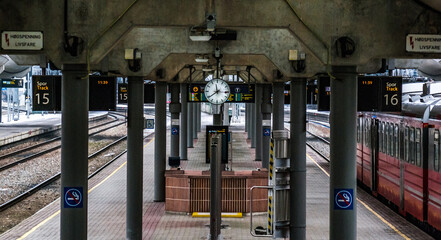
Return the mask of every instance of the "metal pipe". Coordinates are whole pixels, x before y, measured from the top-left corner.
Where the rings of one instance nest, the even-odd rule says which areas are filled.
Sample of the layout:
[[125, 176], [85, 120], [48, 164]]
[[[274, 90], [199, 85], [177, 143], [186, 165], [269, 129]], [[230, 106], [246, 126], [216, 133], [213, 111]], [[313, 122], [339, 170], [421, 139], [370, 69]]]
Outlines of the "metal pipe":
[[126, 222], [126, 239], [142, 239], [142, 230], [143, 186], [143, 131], [144, 119], [143, 112], [144, 90], [143, 86], [144, 82], [142, 77], [132, 77], [128, 76], [128, 115], [127, 138], [127, 183]]
[[89, 95], [89, 79], [87, 75], [87, 66], [83, 64], [64, 64], [62, 67], [62, 95], [61, 162], [61, 197], [60, 238], [64, 240], [75, 239], [87, 239], [87, 232], [88, 220], [87, 216], [88, 204], [88, 184], [87, 180], [88, 168], [88, 117]]
[[306, 79], [302, 78], [291, 81], [290, 118], [290, 144], [291, 146], [290, 171], [290, 239], [306, 239]]
[[356, 228], [357, 228], [356, 205], [356, 151], [356, 123], [357, 101], [357, 91], [353, 91], [357, 88], [357, 75], [355, 66], [341, 67], [333, 67], [333, 75], [337, 78], [331, 80], [331, 87], [332, 93], [331, 100], [330, 123], [331, 130], [330, 135], [331, 142], [330, 147], [331, 170], [330, 183], [330, 239], [357, 239]]
[[167, 87], [166, 83], [162, 82], [156, 82], [155, 95], [155, 164], [154, 166], [155, 170], [154, 175], [155, 183], [154, 202], [161, 202], [165, 201], [165, 180], [166, 158], [166, 99]]

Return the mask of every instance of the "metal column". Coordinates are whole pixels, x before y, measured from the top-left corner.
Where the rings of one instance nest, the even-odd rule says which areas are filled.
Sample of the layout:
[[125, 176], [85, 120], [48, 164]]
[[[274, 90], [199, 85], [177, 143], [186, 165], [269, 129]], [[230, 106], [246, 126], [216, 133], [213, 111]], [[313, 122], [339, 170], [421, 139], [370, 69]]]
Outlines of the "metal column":
[[222, 114], [213, 114], [213, 125], [216, 126], [221, 126], [222, 124]]
[[210, 200], [210, 240], [217, 240], [223, 238], [218, 238], [221, 233], [221, 203], [222, 195], [221, 172], [222, 144], [222, 138], [221, 134], [216, 134], [212, 139], [210, 162]]
[[194, 103], [193, 108], [193, 121], [190, 123], [193, 125], [192, 128], [192, 133], [193, 139], [197, 139], [198, 138], [197, 133], [198, 133], [197, 130], [197, 121], [198, 113], [197, 115], [198, 106], [197, 108], [198, 103]]
[[61, 202], [60, 233], [61, 239], [65, 240], [72, 239], [87, 239], [87, 233], [88, 219], [87, 215], [88, 209], [88, 127], [89, 89], [89, 81], [86, 64], [64, 64], [62, 67], [62, 95], [61, 162]]
[[165, 201], [165, 175], [164, 177], [166, 166], [166, 99], [167, 87], [166, 83], [162, 82], [156, 82], [155, 95], [155, 164], [154, 166], [155, 170], [154, 174], [155, 184], [154, 201], [159, 202]]
[[188, 121], [187, 116], [188, 118], [188, 85], [183, 83], [182, 85], [181, 83], [181, 111], [180, 126], [183, 126], [180, 130], [180, 159], [183, 160], [187, 160], [188, 158], [188, 141], [187, 137], [188, 133], [188, 129], [187, 127]]
[[336, 79], [331, 79], [331, 100], [330, 123], [331, 130], [330, 135], [331, 144], [330, 145], [331, 170], [330, 183], [330, 239], [357, 239], [356, 229], [357, 225], [356, 208], [356, 144], [356, 122], [357, 100], [357, 75], [355, 66], [333, 67], [333, 73]]
[[249, 103], [245, 103], [245, 130], [247, 133], [247, 139], [250, 139], [251, 135], [250, 137], [250, 130], [249, 132], [250, 124], [250, 116], [249, 118], [250, 105]]
[[262, 129], [259, 134], [262, 134], [262, 168], [264, 168], [268, 169], [269, 165], [270, 148], [271, 134], [270, 136], [271, 128], [271, 108], [272, 110], [271, 102], [271, 89], [270, 85], [266, 85], [266, 86], [267, 87], [263, 88], [262, 99], [262, 103], [261, 107], [262, 113]]
[[290, 170], [290, 205], [290, 239], [306, 239], [306, 79], [302, 78], [291, 81], [290, 118], [290, 143], [291, 147]]
[[181, 104], [180, 106], [179, 100], [180, 84], [170, 84], [171, 100], [171, 102], [169, 106], [169, 110], [171, 114], [171, 124], [170, 145], [170, 157], [179, 157], [179, 133], [180, 135], [179, 117], [181, 109]]
[[197, 126], [197, 132], [201, 132], [201, 104], [203, 103], [198, 103], [197, 106], [197, 120], [196, 118]]
[[223, 115], [222, 118], [223, 116], [222, 124], [223, 122], [222, 126], [223, 125], [229, 126], [229, 105], [231, 104], [227, 103], [224, 103], [223, 106]]
[[256, 103], [252, 103], [250, 106], [250, 127], [249, 131], [251, 140], [251, 148], [255, 148], [256, 146], [256, 110]]
[[272, 127], [273, 125], [273, 130], [284, 130], [284, 83], [273, 83], [273, 120]]
[[193, 148], [193, 141], [194, 143], [193, 136], [193, 121], [194, 121], [193, 117], [194, 105], [196, 103], [188, 103], [188, 107], [187, 130], [187, 144], [188, 148]]
[[126, 216], [127, 220], [126, 227], [126, 239], [142, 239], [142, 219], [143, 197], [143, 132], [144, 118], [143, 113], [144, 91], [144, 82], [142, 77], [128, 77], [128, 103], [127, 152], [127, 191]]
[[261, 161], [262, 159], [262, 139], [263, 135], [262, 131], [262, 110], [261, 112], [262, 96], [263, 86], [261, 85], [256, 84], [255, 91], [255, 128], [253, 129], [254, 133], [255, 141], [255, 160], [257, 161]]

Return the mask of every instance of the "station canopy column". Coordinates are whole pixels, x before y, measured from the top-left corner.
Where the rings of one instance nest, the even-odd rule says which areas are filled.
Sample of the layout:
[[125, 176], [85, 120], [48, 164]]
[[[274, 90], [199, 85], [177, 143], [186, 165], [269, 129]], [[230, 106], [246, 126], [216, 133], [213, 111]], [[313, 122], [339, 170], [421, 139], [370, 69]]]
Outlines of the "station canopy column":
[[144, 91], [144, 82], [142, 77], [128, 77], [128, 106], [127, 147], [127, 178], [126, 229], [126, 239], [142, 239], [142, 219], [143, 197], [143, 132], [144, 118], [143, 113]]
[[179, 137], [181, 129], [180, 130], [179, 121], [179, 117], [181, 109], [181, 104], [180, 106], [179, 99], [180, 85], [178, 84], [170, 84], [171, 100], [171, 104], [170, 102], [169, 108], [171, 115], [171, 125], [170, 146], [170, 157], [179, 157]]
[[154, 177], [155, 181], [154, 182], [155, 186], [154, 197], [154, 202], [161, 202], [165, 201], [165, 180], [166, 158], [166, 100], [167, 86], [165, 82], [161, 82], [157, 81], [155, 91], [155, 152]]
[[290, 239], [306, 239], [306, 79], [302, 78], [296, 78], [291, 81], [290, 116], [290, 141], [291, 147], [290, 170], [290, 234]]
[[331, 90], [330, 133], [330, 166], [331, 170], [330, 183], [330, 239], [357, 239], [356, 228], [357, 225], [356, 208], [356, 129], [357, 97], [357, 75], [355, 66], [333, 66], [333, 75], [336, 79], [331, 79]]
[[188, 118], [188, 84], [182, 83], [181, 86], [181, 111], [180, 122], [180, 126], [182, 126], [180, 130], [180, 159], [183, 160], [187, 160], [188, 158], [188, 141], [187, 137], [188, 133], [188, 129], [187, 127], [188, 121], [187, 116]]
[[87, 239], [87, 235], [88, 219], [87, 215], [88, 211], [88, 118], [89, 98], [89, 79], [87, 71], [87, 66], [84, 64], [64, 64], [62, 67], [62, 93], [61, 162], [61, 198], [60, 238], [66, 240]]

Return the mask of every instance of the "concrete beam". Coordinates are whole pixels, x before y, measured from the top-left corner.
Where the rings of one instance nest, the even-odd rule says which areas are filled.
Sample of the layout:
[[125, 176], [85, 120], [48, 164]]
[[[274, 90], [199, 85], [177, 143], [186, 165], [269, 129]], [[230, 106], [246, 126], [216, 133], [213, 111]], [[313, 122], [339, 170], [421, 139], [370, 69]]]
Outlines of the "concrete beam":
[[[429, 0], [424, 1], [427, 5], [421, 4], [417, 1], [406, 1], [396, 0], [385, 2], [381, 0], [363, 1], [347, 1], [343, 3], [339, 0], [281, 1], [256, 0], [251, 3], [244, 0], [236, 1], [215, 1], [210, 8], [215, 9], [217, 17], [216, 26], [237, 30], [237, 41], [219, 41], [224, 54], [264, 55], [287, 77], [307, 77], [326, 70], [326, 66], [357, 65], [357, 72], [375, 72], [379, 67], [381, 58], [441, 58], [441, 54], [429, 54], [409, 53], [405, 51], [405, 36], [409, 33], [434, 34], [441, 32], [441, 13], [430, 8], [431, 4]], [[31, 29], [44, 32], [44, 50], [31, 52], [30, 54], [45, 55], [59, 67], [61, 62], [78, 63], [86, 63], [86, 52], [90, 53], [91, 67], [95, 70], [107, 68], [100, 63], [108, 56], [108, 69], [117, 71], [125, 75], [146, 76], [170, 54], [197, 53], [210, 53], [214, 48], [215, 42], [193, 42], [189, 40], [189, 29], [204, 22], [207, 5], [206, 0], [184, 0], [180, 1], [166, 0], [139, 1], [125, 0], [85, 0], [69, 1], [68, 18], [69, 34], [83, 39], [85, 49], [79, 57], [72, 57], [63, 51], [63, 1], [55, 0], [48, 0], [44, 2], [10, 1], [0, 6], [1, 14], [0, 29], [23, 31]], [[129, 72], [123, 56], [125, 48], [139, 48], [143, 54], [142, 69], [136, 73]], [[336, 55], [335, 40], [343, 36], [349, 37], [355, 41], [355, 51], [350, 57], [342, 58]], [[306, 53], [306, 71], [301, 73], [296, 73], [288, 60], [288, 52], [291, 48]], [[0, 50], [0, 54], [25, 54], [24, 52]], [[32, 61], [25, 58], [20, 61], [13, 58], [19, 64], [27, 64]], [[266, 70], [258, 69], [265, 75]], [[173, 73], [173, 65], [169, 68]], [[108, 28], [117, 19], [116, 23]]]

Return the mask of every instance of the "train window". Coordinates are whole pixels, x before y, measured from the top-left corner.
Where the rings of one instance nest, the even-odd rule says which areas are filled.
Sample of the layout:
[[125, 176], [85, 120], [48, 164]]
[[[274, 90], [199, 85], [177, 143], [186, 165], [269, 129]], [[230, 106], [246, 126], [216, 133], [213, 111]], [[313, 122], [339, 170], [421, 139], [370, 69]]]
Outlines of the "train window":
[[394, 155], [393, 144], [393, 124], [389, 123], [391, 124], [388, 124], [388, 146], [387, 144], [388, 150], [388, 155], [392, 156]]
[[409, 162], [409, 127], [406, 127], [404, 133], [404, 158], [406, 162]]
[[365, 146], [369, 147], [369, 138], [368, 138], [370, 122], [369, 119], [366, 119], [365, 122], [365, 138], [364, 140]]
[[394, 154], [397, 159], [399, 156], [399, 129], [398, 124], [395, 124], [394, 133], [394, 146], [395, 154]]
[[419, 128], [417, 129], [416, 130], [415, 144], [416, 146], [416, 164], [417, 166], [421, 166], [421, 129]]
[[411, 127], [413, 128], [410, 128], [409, 139], [410, 153], [410, 157], [409, 159], [412, 164], [415, 164], [415, 128]]
[[[371, 122], [371, 120], [370, 120], [368, 121], [367, 122], [367, 128], [366, 126], [367, 130], [366, 137], [367, 137], [366, 144], [366, 146], [370, 148], [371, 146], [371, 125], [372, 127]], [[373, 124], [373, 121], [372, 122]]]
[[439, 163], [440, 157], [439, 159], [440, 154], [439, 147], [439, 130], [435, 130], [434, 135], [434, 169], [435, 171], [439, 171]]
[[383, 145], [383, 153], [386, 153], [387, 139], [387, 133], [386, 124], [384, 121], [382, 124], [382, 129]]
[[378, 148], [380, 152], [383, 152], [383, 144], [382, 129], [382, 123], [380, 123], [380, 125], [378, 127], [378, 134], [379, 146]]
[[357, 122], [357, 143], [360, 143], [360, 122], [361, 118], [359, 118]]

